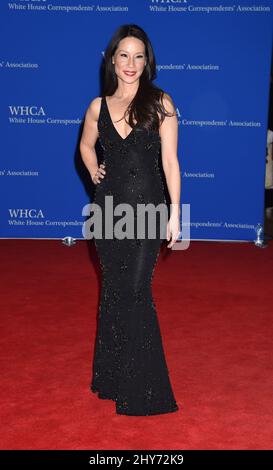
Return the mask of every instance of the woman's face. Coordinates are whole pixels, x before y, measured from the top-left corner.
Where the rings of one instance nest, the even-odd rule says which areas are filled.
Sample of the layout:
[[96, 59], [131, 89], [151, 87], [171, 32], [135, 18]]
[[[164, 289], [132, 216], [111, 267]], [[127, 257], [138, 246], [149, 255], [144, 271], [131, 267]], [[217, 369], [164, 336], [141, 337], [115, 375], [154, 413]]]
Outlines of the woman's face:
[[139, 79], [145, 67], [146, 61], [145, 51], [145, 47], [144, 43], [140, 40], [134, 37], [126, 37], [120, 41], [118, 47], [115, 52], [114, 56], [112, 57], [112, 61], [115, 65], [115, 71], [118, 77], [123, 81], [127, 83], [132, 83]]

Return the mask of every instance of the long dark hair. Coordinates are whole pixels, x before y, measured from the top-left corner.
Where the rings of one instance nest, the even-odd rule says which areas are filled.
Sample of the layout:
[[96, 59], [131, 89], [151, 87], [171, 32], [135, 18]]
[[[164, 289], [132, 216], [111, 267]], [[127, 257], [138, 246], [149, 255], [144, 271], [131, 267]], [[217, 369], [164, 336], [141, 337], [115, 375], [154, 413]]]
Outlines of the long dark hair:
[[104, 54], [104, 69], [103, 96], [112, 96], [118, 87], [118, 81], [112, 61], [112, 57], [116, 50], [120, 41], [126, 37], [131, 36], [140, 40], [145, 44], [146, 65], [140, 77], [139, 86], [137, 91], [127, 110], [129, 118], [127, 122], [133, 129], [134, 123], [133, 119], [137, 120], [137, 125], [148, 130], [153, 129], [158, 129], [166, 116], [172, 116], [174, 113], [168, 113], [163, 104], [163, 99], [164, 91], [152, 82], [156, 77], [156, 65], [154, 52], [150, 41], [144, 30], [140, 27], [134, 24], [126, 24], [121, 26], [116, 30], [107, 47]]

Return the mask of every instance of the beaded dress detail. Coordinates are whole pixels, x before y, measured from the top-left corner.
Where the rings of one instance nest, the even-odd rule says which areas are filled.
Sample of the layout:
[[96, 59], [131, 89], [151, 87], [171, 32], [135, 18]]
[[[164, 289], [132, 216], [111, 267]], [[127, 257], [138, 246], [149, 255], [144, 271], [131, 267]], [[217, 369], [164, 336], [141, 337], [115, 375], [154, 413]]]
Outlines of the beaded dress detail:
[[[173, 393], [165, 357], [156, 309], [152, 296], [152, 279], [162, 240], [159, 233], [158, 217], [156, 223], [156, 238], [148, 239], [145, 232], [145, 238], [94, 238], [96, 248], [101, 265], [102, 279], [97, 331], [94, 351], [92, 380], [90, 386], [92, 392], [98, 392], [98, 397], [116, 401], [116, 414], [139, 416], [152, 415], [173, 412], [179, 409]], [[163, 185], [158, 164], [161, 148], [161, 140], [158, 130], [148, 131], [137, 126], [133, 128], [126, 138], [122, 137], [114, 126], [105, 97], [102, 97], [98, 124], [99, 140], [104, 152], [105, 175], [96, 186], [94, 202], [100, 206], [104, 216], [105, 196], [113, 196], [113, 210], [119, 203], [126, 203], [135, 208], [138, 203], [146, 204], [151, 203], [155, 204], [166, 203]], [[103, 215], [102, 228], [104, 234], [105, 224]]]

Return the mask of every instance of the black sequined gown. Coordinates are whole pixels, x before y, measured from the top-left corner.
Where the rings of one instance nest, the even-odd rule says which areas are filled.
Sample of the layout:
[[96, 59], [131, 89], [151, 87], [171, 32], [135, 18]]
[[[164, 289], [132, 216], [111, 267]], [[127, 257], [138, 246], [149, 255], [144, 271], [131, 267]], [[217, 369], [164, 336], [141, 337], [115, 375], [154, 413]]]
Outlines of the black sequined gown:
[[[94, 237], [102, 271], [102, 286], [100, 300], [98, 324], [93, 363], [93, 376], [90, 386], [91, 392], [98, 392], [98, 397], [116, 400], [116, 414], [141, 416], [173, 412], [179, 409], [173, 394], [163, 349], [161, 334], [151, 290], [152, 278], [162, 240], [158, 235], [156, 239], [117, 239], [101, 239]], [[113, 207], [120, 203], [128, 203], [135, 207], [137, 203], [152, 203], [156, 205], [166, 201], [158, 164], [161, 145], [159, 131], [148, 132], [135, 126], [127, 137], [123, 139], [113, 124], [105, 97], [102, 97], [100, 112], [98, 123], [99, 139], [104, 152], [104, 159], [106, 175], [96, 187], [94, 202], [103, 209], [106, 195], [113, 196]]]

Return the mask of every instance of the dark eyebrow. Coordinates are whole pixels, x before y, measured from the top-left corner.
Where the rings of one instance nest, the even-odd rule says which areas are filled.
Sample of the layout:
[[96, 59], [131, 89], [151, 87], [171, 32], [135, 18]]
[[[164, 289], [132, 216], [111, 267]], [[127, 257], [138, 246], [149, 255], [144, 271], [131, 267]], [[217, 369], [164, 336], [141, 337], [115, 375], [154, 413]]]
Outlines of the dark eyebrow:
[[[136, 53], [137, 54], [139, 54], [139, 53], [143, 54], [145, 53], [141, 51]], [[128, 51], [121, 49], [119, 50], [121, 51], [128, 52]]]

